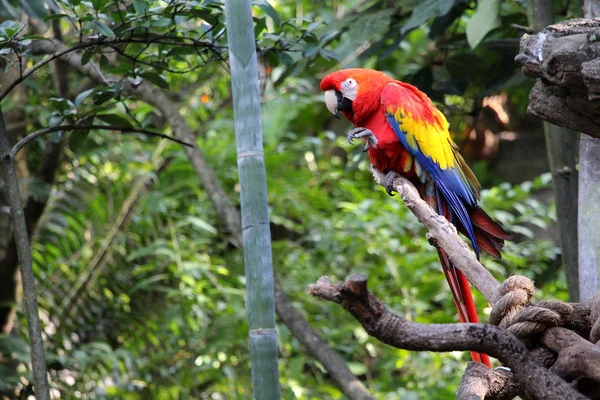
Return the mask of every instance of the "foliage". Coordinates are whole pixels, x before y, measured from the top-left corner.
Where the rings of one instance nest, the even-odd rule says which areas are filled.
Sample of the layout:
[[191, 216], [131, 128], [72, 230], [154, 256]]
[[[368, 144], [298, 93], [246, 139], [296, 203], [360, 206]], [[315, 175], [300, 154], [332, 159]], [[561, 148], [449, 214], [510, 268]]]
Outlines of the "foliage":
[[[272, 225], [274, 265], [289, 296], [308, 321], [337, 350], [378, 399], [453, 398], [468, 354], [414, 353], [391, 349], [371, 339], [349, 316], [304, 294], [306, 286], [324, 274], [340, 281], [352, 273], [366, 272], [377, 295], [404, 317], [426, 323], [458, 321], [436, 255], [425, 238], [423, 229], [402, 204], [373, 183], [367, 161], [359, 146], [348, 145], [343, 134], [350, 127], [332, 122], [317, 92], [318, 78], [330, 69], [359, 66], [382, 69], [425, 90], [449, 116], [458, 142], [465, 139], [468, 117], [475, 118], [485, 95], [503, 91], [522, 115], [528, 87], [512, 62], [521, 33], [512, 24], [527, 25], [522, 1], [503, 1], [496, 13], [495, 1], [468, 2], [459, 0], [392, 1], [296, 2], [271, 2], [255, 1], [255, 31], [262, 70], [264, 140]], [[181, 148], [174, 145], [158, 146], [154, 140], [94, 131], [76, 142], [71, 138], [52, 190], [31, 179], [32, 194], [50, 199], [33, 241], [34, 263], [39, 280], [53, 385], [64, 398], [210, 398], [245, 399], [251, 396], [242, 256], [232, 243]], [[28, 131], [64, 123], [105, 123], [170, 131], [154, 108], [122, 93], [123, 83], [147, 81], [165, 89], [177, 102], [232, 201], [238, 202], [237, 173], [222, 2], [216, 1], [59, 1], [59, 9], [26, 0], [11, 3], [9, 19], [0, 25], [0, 54], [8, 70], [31, 67], [42, 59], [27, 52], [40, 37], [18, 15], [35, 8], [49, 23], [58, 22], [68, 46], [82, 46], [83, 62], [95, 65], [105, 73], [106, 83], [76, 92], [85, 79], [70, 71], [73, 98], [57, 98], [50, 69], [42, 69], [26, 81], [29, 103], [24, 106]], [[482, 206], [517, 235], [517, 242], [508, 244], [503, 261], [484, 258], [484, 264], [500, 279], [514, 273], [525, 274], [544, 284], [540, 297], [565, 298], [564, 275], [557, 272], [557, 247], [548, 240], [538, 240], [536, 235], [554, 224], [553, 208], [534, 197], [551, 186], [549, 175], [514, 186], [502, 184], [483, 191]], [[278, 324], [282, 398], [343, 398], [321, 365], [310, 358], [285, 326]], [[19, 376], [27, 377], [27, 351], [22, 340], [0, 336], [0, 354], [11, 354], [17, 368], [0, 368], [0, 382], [26, 389]], [[106, 240], [137, 181], [151, 177], [154, 186], [135, 203], [132, 219], [110, 244]], [[29, 168], [35, 171], [50, 142], [39, 140], [28, 151]], [[493, 19], [501, 23], [490, 31], [473, 28], [476, 21]], [[96, 255], [110, 245], [105, 263], [92, 272]], [[560, 18], [570, 16], [569, 5], [555, 3]], [[84, 277], [90, 277], [85, 290], [77, 293], [73, 287]], [[9, 97], [2, 104], [5, 110], [21, 106]], [[170, 160], [166, 170], [156, 174], [157, 165]], [[26, 338], [23, 323], [15, 331]], [[477, 298], [479, 309], [486, 308], [482, 298]]]

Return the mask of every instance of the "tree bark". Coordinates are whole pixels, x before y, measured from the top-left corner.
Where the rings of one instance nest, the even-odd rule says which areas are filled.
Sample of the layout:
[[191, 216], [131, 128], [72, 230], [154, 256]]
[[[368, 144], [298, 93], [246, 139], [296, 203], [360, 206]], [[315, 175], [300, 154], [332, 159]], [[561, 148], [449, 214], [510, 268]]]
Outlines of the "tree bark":
[[[579, 263], [579, 288], [581, 299], [585, 301], [589, 300], [599, 287], [600, 263], [600, 139], [583, 134], [580, 141], [579, 164], [580, 168], [579, 177], [579, 200], [580, 198], [578, 222], [579, 252], [580, 256]], [[600, 0], [586, 0], [584, 4], [584, 18], [594, 18], [600, 16]], [[596, 72], [600, 72], [600, 59], [596, 59], [594, 63]], [[600, 83], [600, 74], [595, 77]]]
[[[560, 233], [560, 239], [562, 264], [565, 269], [569, 294], [571, 301], [579, 301], [579, 285], [577, 263], [577, 216], [578, 172], [576, 166], [576, 151], [578, 143], [578, 134], [568, 129], [544, 122], [544, 129], [548, 159], [553, 181], [554, 196]], [[552, 0], [530, 0], [528, 11], [529, 24], [536, 32], [553, 23]]]
[[0, 161], [2, 165], [4, 181], [4, 191], [10, 210], [18, 256], [23, 286], [27, 318], [28, 322], [31, 357], [36, 398], [43, 400], [50, 400], [50, 396], [41, 327], [38, 309], [35, 278], [33, 271], [29, 236], [27, 228], [20, 195], [16, 169], [15, 159], [11, 146], [1, 108], [0, 109]]

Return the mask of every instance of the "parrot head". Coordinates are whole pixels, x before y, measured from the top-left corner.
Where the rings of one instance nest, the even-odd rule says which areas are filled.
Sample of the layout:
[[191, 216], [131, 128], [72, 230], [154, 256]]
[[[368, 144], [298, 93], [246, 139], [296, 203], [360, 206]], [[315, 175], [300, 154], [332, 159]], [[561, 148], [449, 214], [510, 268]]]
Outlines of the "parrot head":
[[321, 82], [320, 86], [321, 90], [325, 92], [325, 102], [328, 110], [338, 119], [340, 111], [345, 117], [356, 125], [366, 117], [370, 115], [380, 106], [379, 98], [382, 88], [394, 79], [383, 73], [375, 70], [358, 68], [341, 70], [327, 75]]

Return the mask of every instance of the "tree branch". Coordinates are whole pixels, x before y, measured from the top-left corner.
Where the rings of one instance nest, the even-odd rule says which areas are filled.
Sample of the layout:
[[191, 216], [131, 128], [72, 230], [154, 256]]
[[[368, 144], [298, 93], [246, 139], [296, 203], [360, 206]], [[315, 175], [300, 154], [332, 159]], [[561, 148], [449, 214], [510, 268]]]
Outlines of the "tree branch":
[[600, 137], [600, 68], [600, 42], [597, 38], [600, 19], [577, 19], [561, 22], [547, 27], [536, 35], [524, 35], [521, 40], [519, 53], [515, 58], [515, 62], [522, 67], [523, 75], [538, 79], [530, 94], [530, 103], [527, 112], [551, 123], [585, 133], [595, 137]]
[[[434, 246], [442, 248], [448, 255], [453, 264], [464, 274], [472, 285], [483, 294], [486, 299], [491, 305], [495, 304], [498, 295], [499, 283], [491, 274], [477, 259], [466, 243], [459, 236], [454, 226], [445, 218], [436, 213], [420, 196], [413, 184], [403, 177], [397, 177], [392, 184], [408, 208], [428, 230], [428, 239]], [[375, 174], [375, 179], [379, 184], [383, 184], [385, 178], [380, 174]]]
[[320, 278], [316, 284], [309, 286], [308, 291], [311, 295], [340, 304], [358, 321], [369, 334], [382, 342], [397, 348], [416, 351], [434, 351], [438, 352], [461, 351], [474, 351], [486, 353], [497, 358], [511, 369], [515, 378], [529, 397], [535, 399], [561, 400], [566, 399], [587, 399], [559, 377], [537, 363], [525, 346], [512, 334], [504, 329], [490, 325], [468, 323], [454, 324], [421, 324], [409, 321], [389, 311], [381, 301], [367, 290], [367, 279], [365, 275], [354, 275], [344, 283], [332, 284], [327, 277]]
[[42, 333], [38, 311], [35, 277], [33, 271], [29, 237], [20, 197], [15, 165], [15, 159], [12, 154], [3, 114], [0, 107], [0, 158], [3, 168], [5, 194], [11, 211], [11, 215], [21, 272], [29, 331], [31, 352], [31, 356], [36, 397], [42, 400], [50, 400], [49, 386], [47, 376], [47, 371], [43, 345]]
[[457, 400], [488, 400], [513, 399], [517, 394], [518, 386], [514, 383], [513, 374], [509, 371], [501, 369], [495, 370], [487, 368], [484, 364], [476, 362], [470, 362], [467, 367], [458, 389], [457, 394]]
[[69, 124], [67, 125], [63, 125], [45, 128], [28, 135], [16, 143], [12, 150], [12, 154], [15, 155], [29, 142], [39, 137], [53, 132], [75, 130], [87, 130], [94, 129], [118, 131], [122, 133], [140, 133], [148, 136], [161, 138], [189, 147], [193, 147], [192, 144], [167, 135], [140, 128], [128, 127], [120, 127], [109, 125], [100, 125], [96, 124], [86, 125], [75, 125]]

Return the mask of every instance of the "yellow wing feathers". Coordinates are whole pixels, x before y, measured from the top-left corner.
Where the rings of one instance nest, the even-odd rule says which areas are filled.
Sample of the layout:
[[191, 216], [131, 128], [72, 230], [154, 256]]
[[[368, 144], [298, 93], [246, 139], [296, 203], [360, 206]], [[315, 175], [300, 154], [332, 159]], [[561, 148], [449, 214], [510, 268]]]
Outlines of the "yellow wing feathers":
[[399, 107], [394, 110], [394, 107], [388, 107], [388, 113], [393, 115], [401, 129], [406, 135], [406, 139], [409, 146], [414, 150], [419, 150], [426, 156], [436, 163], [443, 170], [450, 168], [454, 168], [457, 162], [453, 148], [455, 145], [450, 136], [448, 129], [449, 125], [445, 117], [439, 110], [435, 109], [433, 117], [430, 121], [424, 120], [420, 116], [416, 116]]

